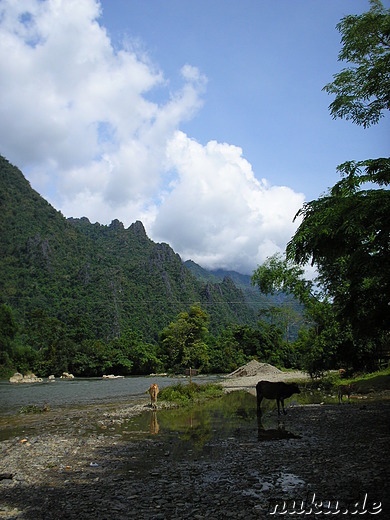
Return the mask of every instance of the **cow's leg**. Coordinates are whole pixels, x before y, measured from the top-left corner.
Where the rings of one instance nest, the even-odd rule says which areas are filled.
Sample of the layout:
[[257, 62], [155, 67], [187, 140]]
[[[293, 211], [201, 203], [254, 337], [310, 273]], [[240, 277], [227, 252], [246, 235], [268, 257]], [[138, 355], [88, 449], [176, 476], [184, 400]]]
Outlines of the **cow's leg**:
[[256, 386], [257, 404], [257, 414], [260, 415], [261, 413], [261, 404], [263, 397], [262, 393], [261, 395], [261, 390], [257, 387]]
[[261, 409], [261, 403], [263, 399], [263, 396], [260, 394], [257, 399], [257, 412], [260, 416], [261, 412], [262, 414]]
[[280, 415], [280, 399], [278, 396], [277, 401], [278, 415]]
[[283, 410], [283, 414], [286, 415], [287, 413], [284, 406], [284, 400], [285, 399], [281, 398], [282, 408]]

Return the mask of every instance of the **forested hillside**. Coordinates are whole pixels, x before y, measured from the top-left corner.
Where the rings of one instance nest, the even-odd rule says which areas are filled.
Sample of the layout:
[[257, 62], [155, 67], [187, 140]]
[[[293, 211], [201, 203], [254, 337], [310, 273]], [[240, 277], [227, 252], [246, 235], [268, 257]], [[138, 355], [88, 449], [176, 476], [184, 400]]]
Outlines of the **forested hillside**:
[[189, 259], [185, 264], [190, 271], [195, 275], [197, 279], [205, 282], [218, 283], [227, 278], [231, 280], [237, 288], [241, 290], [245, 298], [246, 304], [255, 312], [259, 319], [263, 319], [270, 323], [278, 323], [278, 325], [284, 332], [284, 338], [288, 341], [296, 340], [300, 329], [304, 320], [304, 307], [293, 294], [280, 291], [275, 292], [275, 294], [266, 294], [260, 291], [259, 288], [253, 285], [251, 276], [239, 273], [235, 271], [228, 271], [221, 269], [208, 271]]
[[[212, 281], [199, 281], [182, 262], [180, 256], [167, 244], [158, 244], [149, 239], [141, 222], [136, 222], [127, 229], [116, 219], [108, 226], [90, 223], [87, 218], [67, 219], [32, 189], [20, 170], [1, 157], [0, 162], [0, 249], [0, 303], [8, 306], [16, 323], [21, 340], [38, 349], [46, 348], [55, 328], [66, 329], [66, 335], [79, 342], [86, 339], [107, 342], [119, 337], [131, 330], [150, 343], [157, 343], [160, 333], [181, 312], [187, 311], [194, 305], [198, 305], [210, 315], [210, 332], [218, 335], [227, 325], [256, 323], [256, 312], [246, 304], [242, 291], [228, 278]], [[46, 331], [46, 341], [42, 331]]]

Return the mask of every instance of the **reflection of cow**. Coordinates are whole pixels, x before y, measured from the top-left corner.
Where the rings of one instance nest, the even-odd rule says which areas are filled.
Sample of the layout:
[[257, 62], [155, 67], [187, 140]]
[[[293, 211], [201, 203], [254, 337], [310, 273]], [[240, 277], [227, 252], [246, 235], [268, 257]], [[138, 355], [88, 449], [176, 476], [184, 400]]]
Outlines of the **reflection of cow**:
[[282, 405], [283, 413], [286, 414], [284, 406], [284, 399], [289, 397], [296, 393], [300, 393], [299, 387], [295, 383], [273, 382], [263, 381], [259, 381], [256, 386], [257, 402], [257, 413], [261, 415], [261, 410], [260, 406], [263, 398], [272, 399], [276, 399], [278, 408], [278, 415], [280, 415], [280, 402]]
[[151, 384], [149, 389], [148, 391], [151, 397], [151, 405], [153, 408], [157, 408], [157, 396], [159, 392], [159, 390], [158, 385], [154, 383], [155, 384]]
[[157, 418], [157, 413], [154, 409], [152, 412], [151, 410], [150, 425], [150, 433], [155, 435], [159, 433], [159, 426]]
[[289, 431], [285, 430], [284, 424], [278, 421], [278, 428], [265, 428], [262, 422], [262, 417], [259, 413], [257, 416], [258, 430], [258, 441], [269, 441], [285, 439], [299, 439], [299, 436]]
[[350, 396], [352, 389], [352, 385], [350, 384], [346, 385], [339, 385], [338, 390], [338, 399], [340, 405], [344, 394], [348, 396], [348, 401], [349, 403]]

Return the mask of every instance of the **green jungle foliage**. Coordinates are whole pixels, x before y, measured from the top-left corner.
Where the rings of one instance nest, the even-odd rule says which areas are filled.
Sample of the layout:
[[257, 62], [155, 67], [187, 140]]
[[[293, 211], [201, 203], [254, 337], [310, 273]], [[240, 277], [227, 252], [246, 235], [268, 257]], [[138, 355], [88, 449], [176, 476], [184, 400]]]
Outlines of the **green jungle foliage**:
[[[390, 157], [357, 161], [350, 160], [336, 167], [343, 178], [325, 195], [305, 204], [297, 214], [303, 219], [287, 247], [285, 260], [276, 254], [255, 271], [250, 283], [260, 288], [260, 293], [250, 286], [248, 278], [237, 273], [208, 272], [190, 261], [185, 265], [168, 244], [156, 244], [148, 238], [140, 221], [126, 229], [117, 219], [108, 226], [90, 223], [88, 219], [66, 219], [32, 189], [20, 171], [0, 155], [0, 375], [32, 370], [40, 376], [70, 372], [80, 376], [98, 376], [105, 373], [138, 374], [167, 370], [182, 371], [190, 367], [206, 372], [230, 372], [254, 358], [285, 368], [304, 367], [312, 376], [342, 366], [350, 371], [373, 370], [389, 361], [390, 352], [389, 310], [390, 292]], [[331, 116], [348, 119], [365, 128], [378, 123], [390, 106], [390, 10], [385, 9], [379, 0], [370, 0], [371, 9], [360, 16], [345, 16], [337, 26], [343, 38], [339, 60], [349, 62], [324, 89], [336, 97], [330, 106]], [[317, 267], [317, 285], [303, 278], [303, 266], [309, 261]]]
[[338, 372], [330, 372], [324, 377], [320, 381], [316, 380], [309, 380], [304, 382], [300, 382], [300, 388], [312, 391], [319, 389], [324, 393], [332, 393], [337, 396], [337, 392], [339, 385], [352, 385], [352, 394], [375, 394], [377, 399], [382, 395], [383, 399], [386, 400], [390, 389], [390, 366], [388, 368], [370, 373], [357, 373], [352, 377], [341, 377]]
[[183, 404], [191, 404], [209, 399], [221, 397], [225, 394], [221, 385], [209, 383], [203, 384], [192, 383], [180, 383], [174, 384], [162, 389], [159, 394], [159, 398], [166, 401]]
[[[379, 367], [382, 360], [389, 360], [390, 348], [389, 309], [390, 289], [390, 157], [382, 157], [360, 161], [348, 160], [337, 167], [342, 179], [325, 195], [316, 200], [304, 204], [297, 216], [303, 217], [301, 223], [287, 247], [287, 257], [302, 266], [309, 261], [316, 266], [319, 275], [318, 280], [332, 305], [333, 330], [326, 326], [327, 335], [323, 335], [322, 351], [329, 347], [332, 335], [336, 340], [332, 346], [338, 357], [348, 368], [372, 370]], [[342, 69], [323, 90], [335, 96], [329, 108], [333, 118], [347, 119], [365, 128], [378, 123], [390, 109], [390, 9], [385, 9], [380, 0], [370, 0], [370, 10], [362, 15], [345, 16], [337, 26], [342, 36], [342, 48], [339, 54], [339, 60], [348, 62], [348, 67]]]
[[[313, 376], [338, 365], [352, 371], [372, 371], [388, 363], [390, 356], [389, 302], [390, 298], [390, 157], [356, 161], [350, 160], [336, 167], [342, 178], [327, 193], [316, 200], [306, 202], [296, 215], [302, 219], [299, 227], [287, 246], [285, 261], [276, 254], [254, 272], [253, 280], [262, 292], [282, 291], [291, 293], [305, 305], [305, 313], [312, 326], [300, 330], [296, 346], [306, 370]], [[371, 7], [369, 11], [360, 15], [345, 16], [337, 26], [342, 38], [342, 47], [338, 60], [348, 62], [348, 67], [342, 69], [323, 90], [336, 96], [329, 108], [333, 118], [344, 118], [366, 128], [379, 122], [390, 108], [390, 10], [384, 8], [380, 0], [370, 0]], [[303, 279], [303, 266], [309, 262], [315, 266], [318, 274], [316, 285]]]
[[296, 340], [302, 324], [304, 308], [297, 298], [290, 294], [287, 294], [281, 291], [271, 294], [260, 291], [253, 285], [251, 276], [232, 271], [228, 271], [221, 269], [210, 271], [204, 269], [191, 260], [185, 262], [186, 267], [200, 280], [204, 282], [209, 282], [220, 283], [226, 278], [231, 279], [237, 288], [241, 289], [247, 304], [252, 309], [266, 321], [277, 325], [283, 329], [286, 341]]
[[[166, 244], [156, 244], [148, 238], [141, 222], [134, 223], [127, 229], [116, 219], [108, 226], [90, 223], [87, 218], [67, 219], [33, 190], [19, 169], [0, 156], [0, 375], [7, 376], [16, 370], [23, 373], [31, 370], [40, 376], [70, 372], [78, 376], [100, 376], [105, 373], [128, 375], [174, 370], [181, 371], [190, 366], [203, 371], [223, 372], [233, 370], [253, 357], [283, 363], [286, 358], [289, 364], [294, 357], [274, 352], [283, 344], [282, 333], [275, 332], [277, 328], [262, 322], [258, 325], [257, 311], [249, 305], [243, 292], [229, 276], [200, 280], [184, 265], [179, 256]], [[278, 336], [273, 348], [269, 337]]]

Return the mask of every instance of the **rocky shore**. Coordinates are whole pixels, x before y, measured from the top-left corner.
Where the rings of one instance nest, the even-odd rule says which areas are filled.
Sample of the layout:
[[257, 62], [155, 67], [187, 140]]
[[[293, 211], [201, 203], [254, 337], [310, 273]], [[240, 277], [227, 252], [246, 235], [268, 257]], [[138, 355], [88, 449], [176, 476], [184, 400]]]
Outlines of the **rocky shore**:
[[[362, 517], [389, 518], [389, 474], [387, 458], [390, 435], [390, 402], [371, 399], [349, 405], [314, 405], [289, 407], [288, 415], [278, 420], [277, 412], [267, 412], [258, 422], [254, 416], [247, 418], [228, 434], [218, 430], [198, 444], [196, 426], [187, 428], [190, 433], [186, 437], [174, 432], [159, 432], [153, 425], [163, 405], [159, 403], [156, 417], [146, 398], [130, 406], [123, 403], [70, 410], [53, 410], [37, 415], [13, 418], [14, 435], [0, 443], [0, 519], [52, 520], [67, 519], [125, 520], [134, 518], [155, 520], [186, 519], [258, 519], [301, 514], [305, 518], [330, 518], [351, 518]], [[151, 417], [149, 434], [134, 432], [130, 437], [120, 432], [117, 426], [144, 411]]]

